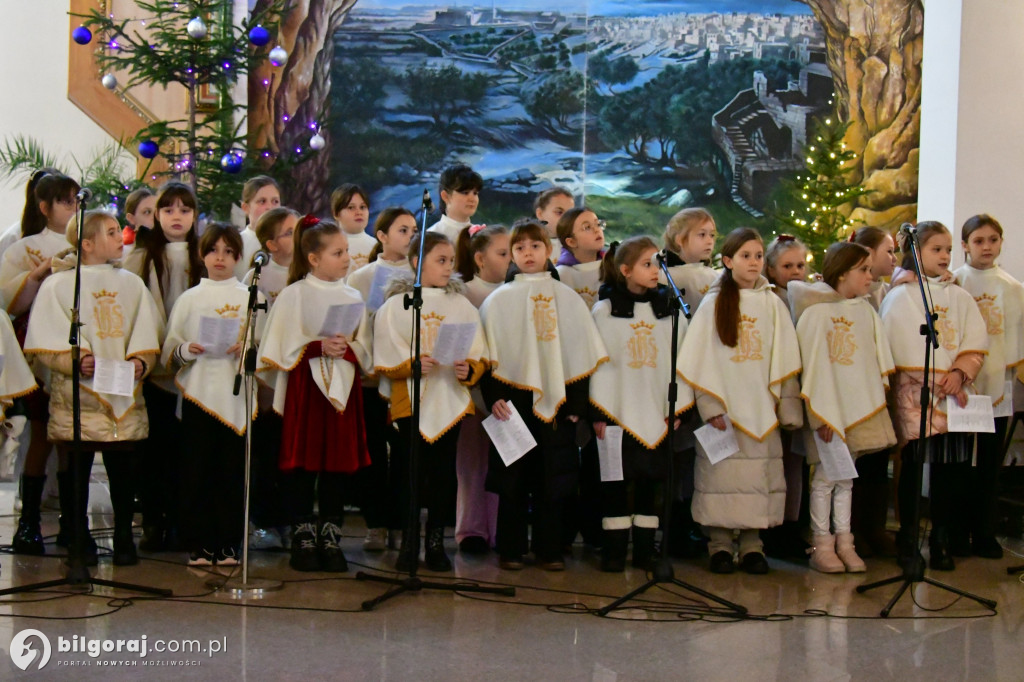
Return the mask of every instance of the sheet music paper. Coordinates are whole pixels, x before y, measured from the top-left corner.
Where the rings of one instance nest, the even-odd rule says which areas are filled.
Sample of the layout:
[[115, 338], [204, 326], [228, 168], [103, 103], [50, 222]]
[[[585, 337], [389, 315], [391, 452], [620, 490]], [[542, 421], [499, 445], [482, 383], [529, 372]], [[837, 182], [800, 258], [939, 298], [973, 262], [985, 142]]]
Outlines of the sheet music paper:
[[340, 334], [349, 339], [359, 326], [365, 306], [360, 302], [351, 303], [330, 305], [326, 312], [325, 317], [320, 329], [319, 336], [330, 337]]
[[212, 357], [222, 357], [227, 355], [227, 348], [239, 342], [240, 327], [242, 322], [240, 318], [224, 318], [209, 316], [201, 316], [199, 326], [199, 338], [197, 343], [204, 347], [204, 355]]
[[1004, 387], [1003, 400], [997, 405], [993, 407], [993, 417], [997, 418], [1002, 417], [1013, 417], [1013, 381], [1006, 381]]
[[813, 433], [815, 445], [819, 454], [820, 464], [829, 481], [837, 481], [853, 479], [858, 477], [853, 458], [845, 442], [834, 433], [830, 443], [822, 440], [815, 429]]
[[510, 466], [537, 445], [525, 422], [512, 403], [507, 402], [512, 412], [510, 419], [503, 421], [492, 415], [483, 420], [482, 425], [497, 450], [499, 455], [506, 466]]
[[712, 464], [716, 464], [739, 451], [739, 447], [731, 421], [725, 416], [726, 427], [725, 431], [720, 431], [709, 423], [694, 431], [694, 435], [707, 455]]
[[949, 432], [995, 433], [992, 403], [991, 397], [986, 395], [969, 395], [966, 408], [960, 408], [955, 398], [951, 396], [947, 396], [946, 404], [947, 426]]
[[93, 388], [96, 392], [129, 397], [133, 395], [135, 365], [130, 361], [126, 361], [95, 357], [95, 367], [93, 379]]
[[458, 361], [467, 360], [478, 326], [474, 321], [466, 323], [441, 323], [431, 356], [442, 365], [449, 366]]
[[378, 266], [375, 270], [370, 290], [367, 299], [367, 305], [370, 311], [375, 311], [382, 306], [385, 300], [385, 291], [388, 283], [395, 272], [392, 268], [382, 266]]
[[605, 429], [605, 437], [596, 439], [599, 459], [601, 482], [612, 482], [624, 480], [622, 460], [623, 427], [608, 424]]

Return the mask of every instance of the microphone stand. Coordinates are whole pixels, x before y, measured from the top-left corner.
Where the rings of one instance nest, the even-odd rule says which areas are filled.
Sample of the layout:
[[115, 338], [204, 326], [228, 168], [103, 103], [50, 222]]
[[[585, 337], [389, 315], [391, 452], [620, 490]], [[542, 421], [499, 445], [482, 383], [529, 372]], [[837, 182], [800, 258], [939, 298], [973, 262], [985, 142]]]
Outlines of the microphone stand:
[[[74, 527], [74, 536], [69, 550], [66, 564], [67, 572], [64, 578], [0, 590], [0, 596], [39, 590], [62, 586], [82, 587], [91, 586], [101, 586], [166, 597], [172, 596], [172, 590], [91, 577], [84, 560], [84, 537], [87, 532], [84, 516], [78, 512], [83, 507], [81, 479], [81, 453], [82, 447], [81, 426], [80, 373], [81, 367], [80, 318], [82, 240], [82, 226], [84, 222], [86, 200], [79, 200], [77, 254], [69, 336], [72, 365], [72, 400], [73, 434], [70, 466], [72, 471], [74, 511], [70, 510]], [[87, 198], [91, 196], [90, 192], [79, 194]], [[89, 490], [86, 483], [85, 494]]]
[[364, 611], [371, 610], [380, 604], [400, 594], [430, 589], [515, 596], [514, 588], [495, 588], [463, 583], [443, 583], [424, 581], [417, 576], [419, 557], [420, 535], [419, 475], [420, 434], [419, 430], [421, 399], [420, 388], [422, 375], [421, 346], [422, 275], [427, 216], [433, 209], [429, 191], [425, 189], [421, 208], [422, 214], [419, 247], [413, 292], [404, 296], [404, 308], [413, 310], [412, 340], [413, 352], [411, 367], [413, 384], [411, 400], [412, 410], [410, 431], [409, 472], [410, 499], [406, 527], [402, 538], [404, 547], [412, 554], [408, 576], [400, 578], [371, 574], [360, 571], [355, 576], [357, 580], [378, 582], [395, 586], [382, 595], [363, 602], [361, 606]]
[[676, 479], [674, 448], [674, 428], [678, 383], [677, 375], [679, 316], [681, 310], [688, 320], [691, 313], [671, 275], [665, 259], [658, 253], [658, 262], [671, 290], [669, 300], [671, 315], [671, 342], [670, 361], [671, 371], [668, 389], [669, 428], [666, 440], [666, 452], [669, 464], [665, 490], [662, 495], [662, 539], [659, 550], [659, 556], [654, 565], [651, 579], [642, 585], [598, 610], [597, 615], [604, 616], [641, 594], [658, 585], [669, 583], [715, 602], [740, 615], [749, 613], [746, 608], [695, 586], [675, 578], [673, 566], [668, 554], [668, 539], [670, 529], [671, 511]]
[[920, 505], [924, 461], [927, 455], [928, 433], [928, 414], [931, 401], [929, 384], [931, 380], [930, 365], [932, 349], [939, 347], [938, 338], [934, 324], [937, 319], [926, 292], [916, 231], [911, 230], [909, 242], [913, 259], [913, 268], [916, 275], [925, 312], [925, 323], [920, 326], [920, 332], [925, 341], [924, 373], [920, 397], [920, 410], [919, 437], [910, 472], [904, 471], [902, 475], [913, 475], [912, 488], [914, 496], [911, 518], [907, 521], [911, 536], [907, 542], [912, 544], [912, 557], [903, 562], [902, 574], [856, 587], [857, 593], [862, 594], [872, 589], [899, 582], [901, 586], [880, 613], [881, 618], [887, 617], [904, 592], [915, 583], [922, 582], [972, 600], [994, 610], [996, 602], [944, 584], [924, 575], [925, 566], [923, 557], [919, 551], [921, 510]]
[[241, 338], [243, 351], [240, 355], [233, 388], [233, 395], [239, 395], [244, 374], [244, 383], [247, 423], [245, 438], [244, 501], [243, 521], [242, 568], [241, 578], [235, 577], [222, 581], [220, 577], [211, 577], [205, 584], [212, 589], [222, 589], [236, 597], [261, 596], [265, 593], [282, 589], [283, 581], [263, 578], [250, 578], [248, 571], [249, 556], [248, 533], [250, 510], [250, 487], [253, 416], [253, 404], [255, 400], [257, 352], [255, 333], [256, 320], [259, 310], [267, 310], [267, 302], [258, 303], [258, 284], [263, 264], [258, 256], [254, 264], [253, 278], [250, 284], [245, 327]]

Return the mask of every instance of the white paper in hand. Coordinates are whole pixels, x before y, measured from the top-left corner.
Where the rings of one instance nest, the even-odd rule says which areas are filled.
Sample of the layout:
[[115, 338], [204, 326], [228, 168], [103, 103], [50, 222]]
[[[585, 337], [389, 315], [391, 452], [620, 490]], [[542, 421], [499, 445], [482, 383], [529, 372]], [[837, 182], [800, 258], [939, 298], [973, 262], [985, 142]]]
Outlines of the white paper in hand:
[[319, 336], [326, 337], [332, 337], [339, 334], [349, 338], [357, 329], [361, 320], [365, 305], [360, 302], [329, 305], [319, 332]]
[[619, 426], [607, 425], [605, 429], [605, 438], [596, 438], [599, 459], [600, 473], [601, 482], [612, 482], [624, 480], [622, 461], [623, 428]]
[[132, 362], [96, 357], [93, 381], [93, 388], [95, 392], [129, 397], [133, 395], [135, 366]]
[[727, 428], [723, 431], [717, 429], [709, 423], [694, 431], [694, 435], [707, 455], [712, 464], [716, 464], [739, 451], [739, 447], [732, 424], [728, 417], [724, 417]]
[[997, 418], [1002, 417], [1013, 417], [1013, 381], [1005, 381], [1004, 388], [1003, 398], [1001, 402], [993, 407], [993, 417]]
[[947, 423], [948, 432], [995, 433], [995, 428], [991, 397], [984, 395], [968, 395], [967, 407], [961, 408], [954, 397], [948, 396], [946, 401]]
[[367, 297], [367, 305], [370, 311], [374, 312], [382, 306], [385, 300], [385, 294], [386, 288], [391, 278], [395, 273], [394, 269], [380, 265], [378, 265], [374, 271], [374, 276], [369, 293]]
[[452, 366], [455, 362], [467, 360], [477, 329], [477, 323], [473, 322], [466, 323], [441, 323], [431, 356], [442, 366]]
[[821, 465], [827, 479], [832, 482], [852, 479], [858, 477], [853, 458], [845, 442], [834, 433], [830, 443], [825, 443], [815, 430], [813, 434], [814, 440], [819, 456]]
[[493, 414], [485, 419], [482, 423], [484, 429], [497, 449], [499, 455], [506, 466], [510, 466], [537, 445], [525, 422], [512, 404], [508, 403], [512, 413], [511, 417], [504, 421], [498, 419]]
[[214, 357], [223, 357], [227, 355], [227, 349], [238, 342], [241, 323], [241, 318], [222, 318], [210, 316], [201, 316], [199, 324], [199, 337], [197, 343], [204, 348], [203, 356]]

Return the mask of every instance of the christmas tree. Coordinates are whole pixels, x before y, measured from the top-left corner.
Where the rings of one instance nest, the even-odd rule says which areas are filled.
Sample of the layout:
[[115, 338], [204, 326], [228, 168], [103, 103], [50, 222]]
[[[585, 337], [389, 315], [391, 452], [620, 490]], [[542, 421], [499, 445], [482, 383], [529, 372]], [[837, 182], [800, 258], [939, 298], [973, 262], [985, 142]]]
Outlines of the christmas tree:
[[[110, 90], [178, 83], [187, 91], [187, 107], [182, 120], [158, 120], [144, 127], [135, 137], [140, 156], [151, 160], [161, 155], [166, 162], [166, 170], [145, 172], [191, 183], [197, 193], [203, 211], [226, 220], [231, 204], [239, 198], [244, 177], [278, 159], [267, 150], [248, 149], [244, 126], [246, 105], [232, 100], [231, 93], [236, 82], [258, 61], [269, 58], [276, 67], [287, 61], [287, 54], [279, 46], [268, 50], [286, 1], [271, 2], [238, 23], [233, 21], [230, 0], [136, 0], [139, 11], [134, 18], [117, 20], [94, 9], [82, 17], [84, 22], [71, 36], [80, 45], [91, 43], [95, 34], [98, 46], [96, 59], [103, 73], [102, 84]], [[126, 83], [118, 83], [114, 71], [126, 74]]]
[[810, 267], [817, 263], [819, 269], [825, 251], [834, 242], [846, 239], [855, 226], [855, 222], [849, 218], [850, 204], [856, 198], [872, 192], [850, 179], [850, 164], [857, 156], [843, 141], [850, 123], [843, 123], [835, 113], [815, 122], [810, 140], [803, 150], [806, 168], [793, 179], [783, 184], [783, 198], [773, 215], [776, 222], [807, 245], [811, 256]]

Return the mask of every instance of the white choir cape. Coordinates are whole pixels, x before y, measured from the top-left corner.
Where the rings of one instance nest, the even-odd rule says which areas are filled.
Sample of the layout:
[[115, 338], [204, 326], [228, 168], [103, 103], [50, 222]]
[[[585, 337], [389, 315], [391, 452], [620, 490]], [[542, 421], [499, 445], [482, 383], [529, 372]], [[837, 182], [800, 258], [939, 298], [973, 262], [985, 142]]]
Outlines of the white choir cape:
[[[459, 382], [452, 366], [438, 367], [422, 378], [420, 387], [421, 405], [419, 429], [422, 436], [428, 443], [436, 441], [465, 416], [474, 412], [473, 402], [469, 387]], [[440, 288], [424, 287], [420, 329], [421, 351], [422, 355], [432, 355], [440, 328], [444, 324], [472, 323], [477, 326], [467, 359], [487, 366], [490, 358], [478, 311], [463, 295]], [[381, 378], [381, 384], [389, 382], [383, 372], [411, 364], [413, 358], [412, 329], [412, 309], [405, 309], [403, 295], [392, 295], [375, 314], [373, 352], [376, 372]], [[407, 395], [413, 396], [413, 381], [411, 377], [406, 380]]]
[[376, 239], [365, 232], [357, 233], [345, 233], [348, 240], [348, 250], [350, 257], [349, 275], [357, 271], [368, 264], [370, 252], [377, 243]]
[[[198, 342], [201, 317], [240, 319], [239, 335], [243, 334], [248, 302], [248, 288], [233, 277], [224, 281], [214, 281], [204, 277], [197, 286], [186, 291], [179, 297], [171, 314], [161, 360], [166, 369], [171, 370], [175, 352], [182, 344]], [[233, 386], [238, 364], [235, 356], [215, 357], [199, 355], [195, 360], [184, 365], [176, 374], [175, 381], [183, 396], [240, 435], [244, 434], [248, 424], [244, 394], [233, 395]], [[257, 315], [256, 340], [261, 336], [265, 315]], [[252, 417], [256, 416], [257, 406], [254, 402]]]
[[[691, 309], [691, 315], [695, 313], [707, 293], [721, 274], [703, 263], [699, 262], [673, 266], [669, 268], [669, 272], [678, 288], [683, 292], [683, 299]], [[667, 280], [663, 272], [659, 272], [659, 282], [667, 285]]]
[[715, 304], [719, 290], [717, 285], [710, 289], [690, 323], [679, 364], [679, 370], [694, 389], [707, 393], [722, 403], [734, 427], [760, 443], [778, 426], [776, 407], [781, 398], [781, 386], [786, 380], [799, 374], [801, 365], [798, 342], [790, 313], [786, 305], [774, 292], [767, 279], [761, 276], [753, 289], [740, 289], [740, 320], [738, 342], [735, 348], [726, 347], [719, 338], [715, 324]]
[[[145, 283], [151, 292], [163, 319], [166, 320], [178, 297], [188, 288], [190, 264], [189, 263], [187, 242], [172, 242], [165, 245], [164, 256], [165, 261], [164, 280], [161, 295], [161, 287], [157, 280], [155, 267], [151, 267], [148, 279]], [[145, 249], [134, 249], [124, 262], [124, 267], [141, 277], [145, 253]]]
[[[348, 285], [359, 291], [370, 312], [375, 312], [375, 308], [372, 304], [377, 302], [371, 300], [374, 281], [377, 276], [377, 271], [383, 268], [389, 272], [381, 277], [386, 277], [382, 291], [382, 296], [387, 291], [389, 283], [397, 275], [413, 272], [407, 258], [397, 262], [386, 261], [379, 257], [377, 259], [356, 270], [349, 275], [346, 281]], [[383, 299], [375, 306], [378, 307], [383, 304]]]
[[[266, 299], [269, 311], [280, 293], [287, 285], [289, 270], [288, 266], [279, 265], [272, 258], [261, 270], [260, 278], [257, 286], [259, 291]], [[247, 286], [251, 284], [255, 269], [249, 269], [241, 281]]]
[[235, 277], [240, 280], [243, 279], [249, 269], [253, 257], [256, 252], [260, 250], [261, 246], [259, 239], [251, 225], [246, 227], [240, 233], [243, 246], [242, 253], [239, 258], [234, 269]]
[[465, 294], [468, 299], [475, 307], [480, 308], [486, 298], [503, 284], [503, 282], [487, 282], [476, 275], [474, 278], [465, 284], [466, 288]]
[[500, 287], [485, 300], [480, 311], [489, 345], [494, 378], [521, 389], [534, 391], [534, 413], [545, 422], [551, 422], [565, 399], [565, 386], [591, 375], [601, 363], [608, 362], [607, 353], [587, 308], [579, 296], [567, 286], [553, 279], [549, 272], [534, 274], [518, 274], [513, 281]]
[[45, 260], [69, 249], [70, 245], [65, 235], [46, 228], [37, 234], [19, 239], [4, 251], [0, 264], [0, 294], [4, 308], [10, 306], [22, 289], [29, 273]]
[[[304, 279], [285, 288], [278, 297], [277, 302], [268, 315], [263, 339], [260, 346], [258, 371], [264, 380], [274, 391], [273, 409], [283, 415], [289, 373], [299, 365], [308, 344], [324, 338], [319, 333], [329, 306], [334, 305], [363, 302], [358, 292], [341, 281], [328, 282], [308, 274]], [[356, 375], [356, 368], [348, 359], [322, 357], [307, 359], [315, 384], [338, 412], [344, 412]], [[370, 350], [366, 340], [369, 333], [367, 316], [364, 308], [362, 321], [349, 344], [361, 367], [369, 367], [371, 362]]]
[[598, 296], [601, 283], [600, 278], [600, 270], [603, 259], [599, 258], [593, 262], [570, 265], [561, 265], [555, 266], [561, 282], [575, 291], [583, 300], [589, 311], [598, 300]]
[[5, 314], [0, 314], [0, 356], [2, 356], [2, 370], [0, 370], [0, 419], [3, 419], [6, 408], [11, 406], [14, 399], [32, 392], [37, 386], [36, 380], [23, 354], [18, 342], [9, 316]]
[[796, 328], [802, 359], [801, 396], [809, 412], [825, 423], [844, 441], [848, 430], [866, 421], [886, 408], [886, 391], [889, 375], [896, 371], [881, 321], [867, 298], [844, 299], [830, 286], [823, 282], [812, 284], [791, 281], [788, 288], [797, 323]]
[[[591, 312], [610, 359], [596, 370], [590, 381], [590, 398], [592, 403], [648, 449], [655, 449], [668, 433], [668, 389], [671, 372], [671, 317], [656, 318], [650, 302], [634, 302], [633, 318], [611, 316], [612, 302], [606, 299], [598, 302]], [[694, 401], [692, 390], [678, 371], [676, 416], [692, 406]], [[681, 351], [686, 329], [686, 318], [680, 315], [677, 345]]]
[[430, 226], [428, 230], [442, 233], [455, 245], [462, 230], [473, 224], [469, 221], [463, 222], [456, 221], [443, 213], [439, 221]]
[[[83, 266], [81, 270], [82, 279], [80, 317], [82, 324], [79, 341], [83, 354], [90, 353], [96, 357], [122, 361], [148, 354], [159, 356], [163, 323], [155, 304], [142, 281], [129, 271], [108, 264]], [[66, 270], [52, 275], [43, 281], [34, 303], [25, 342], [25, 354], [70, 352], [69, 333], [75, 274], [73, 270]], [[95, 394], [98, 400], [110, 408], [116, 419], [121, 419], [135, 403], [141, 393], [141, 382], [135, 381], [133, 397], [97, 393], [93, 387], [94, 377], [82, 377], [81, 388]]]
[[973, 297], [984, 320], [989, 339], [989, 354], [975, 382], [979, 392], [993, 397], [993, 405], [999, 404], [1004, 398], [1005, 381], [1014, 379], [1014, 369], [1024, 362], [1024, 286], [996, 265], [986, 270], [979, 270], [965, 264], [954, 272], [958, 284]]

